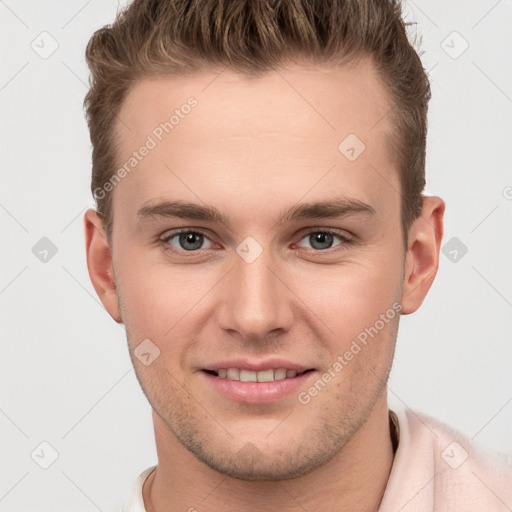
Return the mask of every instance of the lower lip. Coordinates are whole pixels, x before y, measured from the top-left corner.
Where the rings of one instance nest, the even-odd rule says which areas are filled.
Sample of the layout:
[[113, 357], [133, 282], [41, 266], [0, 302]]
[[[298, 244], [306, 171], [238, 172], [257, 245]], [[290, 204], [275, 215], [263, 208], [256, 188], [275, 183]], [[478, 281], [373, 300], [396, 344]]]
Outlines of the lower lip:
[[311, 371], [304, 373], [292, 378], [286, 378], [281, 380], [269, 382], [245, 382], [220, 378], [204, 371], [199, 372], [207, 379], [208, 384], [212, 386], [216, 391], [228, 399], [244, 403], [259, 404], [276, 402], [290, 395], [298, 390], [315, 372]]

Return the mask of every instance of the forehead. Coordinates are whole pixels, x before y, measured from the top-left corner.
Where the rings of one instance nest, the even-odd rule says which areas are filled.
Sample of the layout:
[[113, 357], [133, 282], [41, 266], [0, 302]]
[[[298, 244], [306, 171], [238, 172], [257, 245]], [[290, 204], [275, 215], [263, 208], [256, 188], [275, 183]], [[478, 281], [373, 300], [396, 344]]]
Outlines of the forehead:
[[227, 191], [236, 190], [240, 201], [252, 199], [254, 208], [262, 201], [283, 193], [296, 201], [309, 190], [323, 195], [336, 186], [338, 191], [369, 203], [378, 201], [378, 195], [390, 196], [389, 184], [398, 191], [398, 176], [386, 150], [385, 139], [390, 132], [388, 113], [391, 106], [384, 87], [369, 60], [363, 59], [357, 63], [336, 67], [308, 65], [293, 65], [250, 78], [231, 71], [201, 71], [185, 76], [141, 80], [131, 89], [120, 111], [116, 132], [119, 167], [127, 163], [142, 146], [152, 146], [130, 171], [129, 176], [114, 190], [113, 194], [139, 206], [152, 198], [170, 196], [196, 200], [205, 196], [214, 200], [224, 198]]
[[[197, 99], [199, 107], [186, 123], [199, 136], [205, 133], [210, 137], [213, 131], [226, 136], [252, 136], [256, 130], [270, 134], [280, 129], [279, 135], [313, 135], [315, 139], [321, 139], [336, 132], [339, 138], [349, 129], [363, 137], [370, 130], [376, 135], [383, 129], [388, 129], [388, 119], [385, 115], [391, 106], [381, 81], [369, 59], [362, 58], [356, 63], [352, 62], [342, 66], [332, 67], [309, 64], [296, 64], [265, 73], [256, 77], [249, 77], [226, 69], [219, 71], [202, 70], [192, 74], [140, 80], [129, 92], [121, 109], [117, 132], [126, 143], [137, 142], [134, 137], [151, 132], [161, 122], [167, 120], [192, 97]], [[211, 116], [215, 116], [210, 126], [203, 121]], [[179, 141], [180, 130], [174, 130], [173, 137]], [[295, 114], [291, 117], [282, 115], [291, 111]], [[138, 134], [133, 128], [142, 132]]]

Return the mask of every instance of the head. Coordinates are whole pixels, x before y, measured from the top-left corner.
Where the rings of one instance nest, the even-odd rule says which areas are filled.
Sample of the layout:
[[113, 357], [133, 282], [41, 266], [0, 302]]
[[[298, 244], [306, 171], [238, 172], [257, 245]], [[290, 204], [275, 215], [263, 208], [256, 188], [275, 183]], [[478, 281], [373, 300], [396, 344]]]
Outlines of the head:
[[[109, 26], [96, 32], [87, 46], [87, 60], [93, 75], [85, 103], [93, 148], [92, 190], [98, 209], [87, 211], [85, 218], [89, 272], [97, 293], [114, 320], [125, 323], [130, 351], [137, 376], [162, 428], [201, 461], [218, 471], [244, 478], [286, 478], [311, 471], [343, 449], [385, 397], [385, 388], [392, 362], [400, 314], [412, 313], [421, 305], [437, 270], [444, 204], [439, 198], [423, 197], [429, 83], [418, 55], [408, 40], [398, 2], [378, 0], [315, 1], [293, 0], [220, 2], [216, 0], [136, 0]], [[226, 395], [221, 381], [225, 364], [278, 368], [292, 366], [304, 374], [285, 380], [293, 392], [256, 402]], [[138, 359], [137, 350], [153, 355]]]
[[218, 71], [228, 69], [240, 75], [259, 76], [296, 59], [336, 67], [365, 57], [369, 58], [388, 96], [388, 110], [385, 114], [389, 129], [385, 141], [390, 157], [394, 159], [400, 181], [401, 225], [405, 246], [408, 231], [413, 221], [420, 215], [425, 178], [425, 162], [428, 102], [431, 94], [429, 82], [417, 53], [408, 40], [398, 0], [378, 1], [339, 0], [334, 2], [293, 0], [219, 2], [215, 0], [189, 2], [184, 0], [162, 1], [134, 1], [129, 8], [119, 14], [114, 24], [98, 30], [88, 43], [86, 57], [91, 72], [91, 87], [85, 100], [93, 152], [93, 167], [91, 189], [107, 235], [111, 237], [113, 221], [113, 190], [118, 181], [114, 176], [120, 165], [116, 128], [122, 123], [121, 106], [134, 85], [144, 79], [187, 75], [199, 70], [210, 69]]

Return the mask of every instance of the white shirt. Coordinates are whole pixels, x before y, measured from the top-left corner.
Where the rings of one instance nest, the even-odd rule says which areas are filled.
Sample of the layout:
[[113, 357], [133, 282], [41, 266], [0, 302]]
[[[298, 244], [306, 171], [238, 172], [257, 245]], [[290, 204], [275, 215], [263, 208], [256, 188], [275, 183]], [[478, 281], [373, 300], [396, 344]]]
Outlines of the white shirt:
[[[512, 461], [500, 456], [491, 454], [469, 439], [450, 427], [422, 413], [408, 409], [393, 408], [393, 412], [398, 420], [398, 431], [399, 441], [385, 492], [378, 512], [510, 512], [512, 508]], [[143, 501], [142, 492], [143, 483], [156, 466], [151, 466], [142, 472], [135, 483], [131, 495], [124, 505], [122, 512], [146, 512]]]

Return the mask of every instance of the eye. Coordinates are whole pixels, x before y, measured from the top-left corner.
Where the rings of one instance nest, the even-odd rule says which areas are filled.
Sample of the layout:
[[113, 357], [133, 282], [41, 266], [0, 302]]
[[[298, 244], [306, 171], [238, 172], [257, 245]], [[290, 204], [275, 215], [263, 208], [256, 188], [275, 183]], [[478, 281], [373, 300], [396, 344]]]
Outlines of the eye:
[[[186, 229], [176, 231], [165, 234], [161, 239], [164, 249], [173, 252], [185, 252], [192, 253], [215, 248], [217, 245], [209, 239], [207, 235], [198, 230]], [[351, 243], [350, 238], [332, 230], [315, 230], [305, 234], [297, 245], [301, 247], [309, 248], [320, 252]], [[337, 238], [338, 243], [335, 243]]]
[[[189, 230], [182, 230], [169, 234], [161, 239], [163, 243], [179, 250], [190, 252], [194, 252], [200, 249], [206, 249], [213, 248], [214, 244], [201, 232]], [[210, 247], [203, 247], [204, 241], [209, 241], [211, 245]]]
[[[298, 245], [301, 247], [309, 247], [302, 245], [302, 240], [305, 240], [310, 243], [309, 249], [310, 248], [321, 251], [342, 245], [342, 243], [349, 243], [350, 239], [336, 232], [328, 230], [324, 230], [320, 231], [311, 231], [304, 236]], [[340, 243], [333, 245], [335, 238], [339, 239]]]

